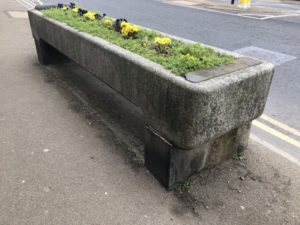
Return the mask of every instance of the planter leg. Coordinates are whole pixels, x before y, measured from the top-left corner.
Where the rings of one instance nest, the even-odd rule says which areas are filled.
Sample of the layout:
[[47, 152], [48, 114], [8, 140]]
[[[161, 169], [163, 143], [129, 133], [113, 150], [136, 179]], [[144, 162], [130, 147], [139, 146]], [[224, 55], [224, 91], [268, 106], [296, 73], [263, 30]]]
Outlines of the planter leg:
[[145, 132], [145, 164], [147, 168], [166, 189], [170, 190], [174, 188], [179, 183], [186, 181], [192, 174], [197, 173], [200, 169], [204, 167], [208, 152], [209, 144], [203, 144], [199, 150], [199, 148], [191, 150], [184, 150], [176, 148], [167, 141], [160, 136], [150, 127], [146, 127]]
[[39, 62], [44, 65], [55, 63], [65, 62], [67, 59], [67, 57], [61, 53], [56, 49], [41, 39], [35, 38], [34, 38]]
[[147, 168], [165, 188], [169, 190], [174, 188], [178, 184], [184, 182], [192, 175], [205, 168], [217, 165], [231, 158], [234, 154], [242, 152], [247, 147], [250, 128], [250, 124], [246, 124], [223, 135], [209, 142], [199, 145], [192, 149], [180, 149], [175, 147], [170, 143], [158, 134], [159, 133], [149, 126], [145, 128], [145, 164]]

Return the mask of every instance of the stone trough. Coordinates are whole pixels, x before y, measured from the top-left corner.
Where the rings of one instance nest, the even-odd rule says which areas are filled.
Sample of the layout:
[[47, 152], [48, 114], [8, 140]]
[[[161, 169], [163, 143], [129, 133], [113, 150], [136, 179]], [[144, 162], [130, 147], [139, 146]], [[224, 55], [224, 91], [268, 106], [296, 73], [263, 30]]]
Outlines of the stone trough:
[[[251, 121], [262, 114], [266, 102], [273, 73], [273, 65], [242, 56], [212, 47], [217, 52], [233, 55], [237, 58], [234, 63], [207, 70], [198, 71], [182, 76], [177, 76], [159, 65], [140, 56], [97, 37], [76, 30], [65, 24], [46, 17], [37, 9], [28, 11], [32, 31], [40, 63], [45, 64], [60, 60], [62, 55], [66, 56], [85, 68], [97, 78], [105, 83], [139, 107], [143, 111], [145, 119], [145, 165], [157, 179], [169, 190], [179, 183], [185, 181], [188, 177], [204, 168], [218, 164], [245, 149], [247, 145]], [[187, 40], [179, 39], [184, 42], [192, 42]]]

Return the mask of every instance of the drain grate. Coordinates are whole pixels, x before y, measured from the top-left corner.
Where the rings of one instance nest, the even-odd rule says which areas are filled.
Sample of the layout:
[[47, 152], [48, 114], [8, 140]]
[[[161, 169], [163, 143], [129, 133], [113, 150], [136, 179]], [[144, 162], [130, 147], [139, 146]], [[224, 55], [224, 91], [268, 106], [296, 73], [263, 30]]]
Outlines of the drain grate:
[[7, 13], [10, 17], [20, 19], [27, 19], [28, 17], [28, 15], [26, 11], [7, 11]]

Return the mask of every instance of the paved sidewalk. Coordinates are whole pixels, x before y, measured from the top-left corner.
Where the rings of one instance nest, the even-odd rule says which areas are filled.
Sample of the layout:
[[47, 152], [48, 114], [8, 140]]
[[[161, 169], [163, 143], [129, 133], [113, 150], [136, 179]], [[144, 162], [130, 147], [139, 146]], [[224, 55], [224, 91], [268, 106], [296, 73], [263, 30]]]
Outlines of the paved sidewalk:
[[300, 168], [252, 141], [244, 158], [229, 162], [217, 168], [213, 168], [191, 178], [190, 183], [173, 192], [166, 192], [143, 166], [143, 114], [132, 105], [96, 80], [81, 68], [71, 62], [64, 64], [48, 66], [39, 65], [27, 18], [22, 18], [24, 14], [13, 13], [21, 18], [11, 17], [8, 11], [20, 11], [24, 9], [14, 1], [2, 0], [0, 8], [0, 96], [0, 225], [102, 225], [167, 224], [239, 225], [243, 224], [276, 225], [289, 224], [296, 225], [300, 224]]

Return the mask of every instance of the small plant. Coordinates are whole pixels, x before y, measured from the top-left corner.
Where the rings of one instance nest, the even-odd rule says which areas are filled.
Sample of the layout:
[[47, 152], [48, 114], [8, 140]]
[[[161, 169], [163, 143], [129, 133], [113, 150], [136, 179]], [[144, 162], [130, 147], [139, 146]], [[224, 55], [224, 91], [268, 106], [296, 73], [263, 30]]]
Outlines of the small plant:
[[72, 7], [72, 12], [76, 13], [77, 15], [78, 13], [79, 8], [78, 7], [74, 7], [73, 9]]
[[111, 28], [113, 27], [113, 21], [112, 20], [107, 18], [108, 19], [103, 20], [103, 23], [106, 27]]
[[79, 8], [78, 9], [78, 15], [81, 16], [82, 16], [88, 12], [89, 11]]
[[67, 5], [65, 5], [62, 3], [58, 3], [57, 6], [57, 8], [63, 10], [63, 11], [67, 11], [69, 8], [68, 9]]
[[147, 42], [143, 42], [142, 45], [145, 49], [146, 48], [149, 46], [149, 43]]
[[129, 22], [124, 18], [119, 18], [121, 19], [116, 19], [114, 24], [114, 28], [116, 32], [121, 32], [122, 27], [121, 26], [122, 22]]
[[139, 27], [130, 23], [123, 21], [120, 26], [121, 26], [121, 30], [120, 31], [123, 37], [132, 38], [134, 38], [139, 30]]
[[236, 161], [240, 161], [242, 159], [242, 155], [239, 153], [237, 153], [233, 155], [232, 158], [232, 159]]
[[181, 55], [181, 57], [185, 60], [191, 61], [189, 60], [194, 61], [198, 59], [196, 57], [191, 55], [188, 53], [189, 54]]
[[189, 191], [192, 186], [192, 182], [191, 181], [187, 181], [181, 184], [177, 187], [177, 190], [180, 194], [184, 193], [189, 192]]
[[171, 45], [172, 44], [172, 40], [171, 39], [166, 37], [160, 38], [161, 37], [156, 37], [154, 40], [155, 43], [162, 45]]
[[128, 22], [125, 18], [121, 18], [116, 20], [115, 19], [114, 27], [115, 31], [121, 33], [122, 36], [128, 38], [135, 38], [136, 35], [139, 30], [139, 27], [133, 24], [129, 23]]
[[95, 17], [96, 13], [91, 11], [90, 11], [86, 13], [83, 15], [86, 19], [87, 19], [91, 21], [94, 21], [96, 19], [96, 15]]
[[143, 48], [147, 48], [151, 46], [152, 42], [152, 41], [149, 40], [149, 35], [146, 36], [143, 36], [143, 31], [141, 31], [140, 34], [141, 35], [144, 37], [140, 38], [142, 39], [141, 44], [141, 45]]
[[72, 2], [70, 2], [69, 7], [70, 9], [74, 9], [76, 6], [76, 4]]
[[160, 38], [162, 37], [156, 37], [154, 40], [155, 46], [155, 50], [160, 53], [164, 54], [168, 54], [169, 52], [170, 46], [171, 48], [172, 40], [170, 38], [164, 37]]
[[103, 18], [107, 15], [104, 13], [103, 15], [96, 13], [95, 15], [95, 19], [98, 20], [104, 19]]

